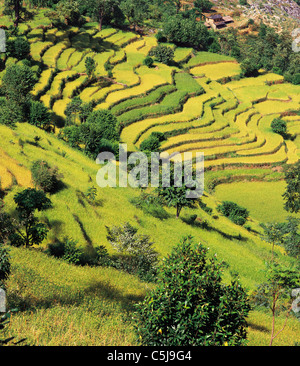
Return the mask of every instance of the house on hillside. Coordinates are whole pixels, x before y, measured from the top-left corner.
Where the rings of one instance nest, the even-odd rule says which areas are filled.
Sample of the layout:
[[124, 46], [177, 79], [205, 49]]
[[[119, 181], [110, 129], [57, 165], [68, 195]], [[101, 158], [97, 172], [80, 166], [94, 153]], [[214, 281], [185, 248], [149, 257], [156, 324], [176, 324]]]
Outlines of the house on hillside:
[[205, 25], [209, 28], [215, 29], [214, 30], [223, 28], [227, 26], [227, 24], [234, 22], [233, 18], [229, 16], [223, 16], [220, 14], [209, 14], [205, 15]]

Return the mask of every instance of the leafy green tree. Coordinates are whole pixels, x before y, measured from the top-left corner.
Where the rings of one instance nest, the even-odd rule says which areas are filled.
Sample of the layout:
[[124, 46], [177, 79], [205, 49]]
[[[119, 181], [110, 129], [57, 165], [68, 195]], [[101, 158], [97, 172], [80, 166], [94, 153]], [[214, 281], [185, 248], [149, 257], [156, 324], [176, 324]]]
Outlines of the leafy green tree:
[[287, 166], [285, 169], [285, 175], [286, 189], [283, 195], [283, 198], [285, 202], [284, 207], [286, 211], [293, 213], [298, 213], [300, 210], [300, 160], [297, 163], [291, 166]]
[[29, 56], [30, 50], [30, 44], [28, 40], [26, 38], [22, 37], [18, 37], [16, 38], [7, 40], [6, 49], [6, 53], [8, 57], [11, 57], [16, 58], [19, 60], [25, 59]]
[[81, 15], [79, 11], [79, 5], [78, 1], [74, 0], [62, 0], [57, 4], [56, 9], [57, 16], [65, 22], [65, 24], [70, 25], [76, 25], [80, 24], [81, 20]]
[[137, 27], [142, 26], [148, 15], [149, 5], [147, 0], [123, 0], [120, 5], [120, 8], [128, 21], [130, 25], [134, 26], [134, 29], [137, 30]]
[[17, 205], [17, 209], [18, 217], [17, 222], [15, 225], [15, 233], [10, 236], [11, 244], [17, 246], [23, 246], [28, 247], [41, 244], [46, 237], [48, 232], [46, 225], [40, 222], [34, 215], [35, 211], [43, 211], [51, 207], [51, 203], [50, 199], [46, 197], [45, 192], [30, 188], [29, 188], [18, 193], [14, 196], [14, 200]]
[[195, 0], [194, 3], [194, 8], [197, 12], [201, 14], [203, 12], [207, 12], [211, 11], [211, 9], [214, 5], [211, 1], [207, 0]]
[[155, 60], [157, 61], [168, 65], [173, 61], [174, 57], [174, 52], [172, 48], [170, 47], [159, 44], [159, 45], [151, 49], [150, 53], [149, 51], [149, 56], [154, 56]]
[[272, 121], [271, 125], [272, 131], [275, 133], [279, 134], [284, 138], [286, 138], [287, 134], [287, 122], [280, 118], [276, 118]]
[[[269, 345], [272, 346], [274, 340], [285, 328], [287, 320], [292, 310], [291, 299], [291, 293], [292, 289], [298, 288], [300, 284], [300, 278], [299, 271], [286, 267], [275, 262], [268, 263], [266, 274], [266, 281], [259, 285], [253, 296], [255, 304], [261, 306], [266, 306], [271, 310], [272, 316], [272, 320], [270, 341]], [[280, 312], [286, 311], [286, 319], [281, 329], [276, 332], [275, 327], [276, 318]]]
[[167, 18], [163, 24], [163, 33], [166, 38], [168, 42], [172, 42], [178, 45], [185, 46], [193, 47], [199, 49], [206, 50], [209, 46], [213, 38], [204, 24], [195, 20], [194, 18], [185, 18], [180, 15], [175, 16]]
[[113, 19], [117, 10], [118, 5], [118, 1], [114, 0], [90, 0], [89, 2], [88, 0], [89, 7], [89, 11], [94, 18], [98, 21], [99, 25], [99, 30], [102, 30], [103, 23], [105, 19], [108, 20], [108, 24]]
[[93, 77], [95, 72], [96, 66], [95, 60], [93, 58], [89, 57], [88, 56], [85, 60], [85, 64], [86, 72], [89, 77], [89, 78]]
[[157, 188], [158, 196], [162, 201], [166, 205], [170, 207], [176, 207], [176, 218], [179, 218], [181, 212], [183, 208], [194, 208], [197, 201], [197, 199], [188, 197], [188, 191], [191, 189], [187, 187], [184, 181], [185, 178], [183, 172], [181, 178], [181, 187], [177, 187], [177, 185], [175, 185], [174, 168], [175, 167], [171, 166], [170, 181], [170, 186], [164, 188], [164, 182]]
[[277, 245], [282, 245], [283, 241], [284, 233], [282, 229], [282, 225], [278, 223], [262, 223], [261, 226], [264, 230], [264, 234], [262, 235], [262, 239], [272, 245], [272, 254], [271, 261], [273, 261], [274, 255], [274, 246]]
[[152, 57], [148, 56], [143, 60], [143, 64], [147, 66], [149, 68], [151, 68], [153, 65], [154, 61]]
[[51, 124], [51, 115], [49, 111], [43, 103], [39, 101], [31, 101], [30, 104], [29, 111], [29, 115], [28, 122], [33, 125], [37, 127], [41, 128], [45, 130], [49, 129], [49, 128]]
[[14, 26], [17, 28], [21, 19], [21, 14], [24, 9], [22, 5], [24, 1], [20, 0], [5, 0], [4, 5], [4, 14], [13, 15], [14, 15]]
[[11, 110], [11, 107], [5, 97], [0, 97], [0, 124], [3, 124], [11, 127], [15, 127], [15, 123], [18, 119], [20, 117], [18, 113], [15, 112], [17, 111]]
[[2, 80], [2, 88], [5, 94], [8, 103], [7, 105], [14, 115], [18, 114], [20, 119], [25, 120], [26, 116], [26, 110], [29, 102], [31, 98], [30, 96], [30, 92], [34, 85], [36, 80], [34, 73], [31, 68], [23, 64], [10, 65], [6, 70]]
[[81, 111], [83, 102], [79, 96], [75, 96], [77, 97], [72, 98], [71, 102], [67, 104], [65, 111], [66, 119], [66, 124], [69, 125], [75, 124], [80, 121], [80, 116], [79, 118]]
[[137, 309], [134, 317], [136, 330], [139, 342], [144, 346], [200, 346], [241, 345], [245, 342], [247, 325], [246, 320], [250, 307], [246, 292], [237, 280], [233, 280], [230, 285], [225, 285], [222, 279], [222, 263], [218, 263], [215, 257], [208, 255], [208, 250], [200, 244], [195, 245], [190, 237], [185, 237], [162, 262], [158, 270], [158, 279], [156, 288], [141, 302], [137, 305]]
[[258, 70], [260, 69], [260, 65], [257, 61], [256, 57], [246, 57], [241, 63], [241, 68], [243, 76], [247, 77], [251, 77], [256, 76], [259, 74]]

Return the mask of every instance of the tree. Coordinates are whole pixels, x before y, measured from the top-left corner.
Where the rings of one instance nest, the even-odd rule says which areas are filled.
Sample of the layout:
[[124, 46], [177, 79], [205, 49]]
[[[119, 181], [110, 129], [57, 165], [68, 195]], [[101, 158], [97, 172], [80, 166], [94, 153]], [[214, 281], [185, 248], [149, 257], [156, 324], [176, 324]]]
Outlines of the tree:
[[72, 0], [62, 0], [57, 4], [56, 11], [57, 15], [59, 18], [64, 20], [65, 24], [70, 25], [77, 25], [80, 23], [81, 19], [81, 15], [79, 11], [79, 6], [78, 1]]
[[48, 231], [47, 227], [37, 219], [34, 215], [34, 211], [43, 211], [51, 207], [51, 202], [49, 198], [47, 198], [44, 192], [36, 190], [37, 189], [28, 188], [19, 193], [14, 196], [14, 200], [17, 205], [18, 220], [15, 226], [15, 232], [10, 237], [12, 245], [29, 247], [36, 244], [37, 245], [41, 244], [44, 239], [46, 238]]
[[[180, 184], [175, 184], [175, 179], [178, 179], [177, 175], [175, 176], [174, 168], [173, 163], [170, 168], [170, 182], [165, 182], [168, 184], [164, 184], [162, 175], [162, 184], [157, 189], [158, 197], [163, 200], [161, 201], [165, 204], [170, 207], [176, 207], [176, 218], [179, 218], [181, 212], [183, 208], [194, 208], [197, 201], [197, 199], [188, 197], [188, 191], [193, 188], [189, 188], [185, 182], [185, 176], [183, 170], [180, 176], [177, 183], [181, 183], [181, 187]], [[195, 176], [195, 171], [192, 171], [192, 175]]]
[[77, 97], [72, 98], [71, 102], [67, 104], [65, 111], [66, 119], [66, 124], [69, 125], [76, 124], [76, 122], [80, 120], [79, 115], [80, 115], [83, 102], [79, 96], [75, 96]]
[[8, 57], [12, 57], [17, 58], [19, 61], [28, 57], [30, 52], [30, 45], [29, 41], [25, 38], [21, 37], [18, 37], [14, 39], [8, 39], [7, 42], [6, 47], [6, 53]]
[[137, 27], [142, 25], [148, 14], [148, 1], [146, 0], [123, 0], [120, 5], [120, 7], [122, 11], [127, 19], [130, 25], [133, 25], [135, 30], [137, 30]]
[[233, 280], [230, 285], [225, 285], [222, 280], [221, 263], [217, 262], [215, 256], [208, 256], [208, 250], [201, 244], [194, 245], [191, 237], [185, 237], [162, 262], [158, 269], [158, 276], [157, 285], [143, 301], [136, 305], [136, 311], [134, 315], [135, 327], [140, 344], [144, 346], [197, 346], [242, 345], [246, 338], [246, 318], [250, 309], [249, 302], [245, 291], [237, 280]]
[[272, 120], [271, 127], [273, 132], [279, 134], [284, 138], [288, 137], [287, 136], [287, 122], [280, 118], [276, 118]]
[[96, 64], [94, 59], [90, 57], [86, 57], [85, 62], [85, 64], [86, 72], [90, 79], [93, 75], [94, 75], [96, 67]]
[[23, 6], [22, 8], [23, 1], [21, 0], [5, 0], [4, 7], [5, 5], [4, 14], [10, 14], [8, 15], [14, 14], [14, 26], [17, 27], [18, 27], [21, 17], [21, 13], [23, 10]]
[[30, 67], [26, 65], [22, 64], [10, 65], [6, 70], [2, 80], [2, 88], [4, 91], [6, 98], [8, 102], [7, 107], [11, 110], [13, 114], [17, 114], [19, 119], [25, 120], [26, 116], [26, 111], [28, 103], [30, 100], [30, 92], [36, 82], [34, 73]]
[[283, 198], [285, 202], [284, 207], [286, 211], [293, 213], [298, 213], [300, 210], [300, 160], [297, 163], [291, 166], [287, 166], [285, 169], [285, 175], [286, 189], [284, 195], [283, 193]]
[[214, 5], [211, 1], [207, 0], [195, 0], [194, 3], [194, 8], [198, 13], [202, 14], [202, 12], [209, 12]]
[[50, 127], [51, 121], [51, 115], [49, 111], [43, 103], [39, 101], [32, 101], [30, 102], [29, 115], [28, 122], [33, 125], [40, 128], [46, 130]]
[[246, 58], [241, 62], [241, 68], [243, 76], [248, 77], [258, 76], [258, 70], [260, 69], [260, 65], [261, 64], [257, 63], [256, 57], [250, 57], [250, 56]]
[[281, 245], [283, 242], [284, 233], [282, 229], [282, 225], [278, 223], [265, 223], [267, 224], [262, 223], [261, 226], [263, 228], [264, 232], [262, 239], [272, 245], [272, 252], [271, 261], [273, 261], [274, 253], [274, 246], [277, 245]]
[[196, 21], [194, 18], [185, 18], [180, 15], [175, 16], [167, 18], [163, 24], [163, 33], [166, 38], [168, 42], [172, 42], [178, 45], [182, 46], [186, 46], [204, 50], [208, 48], [213, 38], [210, 34], [205, 25], [201, 22]]
[[159, 44], [159, 45], [151, 49], [150, 53], [149, 51], [149, 56], [154, 56], [155, 60], [157, 61], [168, 65], [173, 61], [174, 57], [174, 52], [172, 48], [170, 47]]
[[105, 18], [109, 18], [112, 19], [113, 17], [114, 12], [118, 4], [116, 0], [90, 0], [89, 3], [90, 11], [97, 20], [99, 24], [99, 30], [103, 30], [102, 29], [103, 22]]
[[[266, 274], [266, 281], [259, 285], [253, 296], [256, 305], [267, 306], [271, 310], [272, 316], [272, 320], [270, 341], [269, 345], [272, 346], [274, 340], [285, 328], [287, 320], [292, 310], [292, 306], [290, 303], [291, 293], [292, 289], [299, 287], [300, 276], [298, 271], [283, 266], [275, 262], [268, 263]], [[285, 309], [286, 313], [286, 318], [283, 327], [275, 333], [275, 322], [279, 309]]]

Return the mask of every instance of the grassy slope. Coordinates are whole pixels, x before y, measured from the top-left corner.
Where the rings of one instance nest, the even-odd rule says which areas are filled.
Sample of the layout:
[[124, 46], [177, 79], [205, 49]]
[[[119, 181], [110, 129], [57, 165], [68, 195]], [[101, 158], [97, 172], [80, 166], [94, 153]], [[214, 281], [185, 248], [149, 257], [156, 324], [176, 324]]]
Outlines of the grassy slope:
[[[166, 209], [167, 218], [162, 220], [146, 214], [132, 206], [128, 200], [139, 194], [138, 190], [130, 189], [98, 189], [98, 205], [93, 207], [79, 198], [78, 191], [85, 192], [89, 186], [96, 185], [95, 178], [98, 166], [79, 152], [73, 150], [53, 136], [26, 124], [21, 124], [13, 131], [1, 125], [2, 146], [9, 155], [22, 164], [24, 168], [29, 168], [32, 161], [38, 157], [45, 159], [52, 165], [56, 165], [64, 175], [63, 181], [67, 187], [51, 197], [54, 207], [41, 215], [53, 227], [45, 245], [56, 237], [61, 237], [67, 234], [78, 240], [80, 245], [84, 246], [104, 244], [111, 250], [105, 238], [105, 226], [123, 222], [127, 220], [139, 228], [140, 232], [150, 235], [161, 255], [166, 255], [184, 234], [192, 234], [196, 240], [209, 247], [211, 254], [217, 253], [219, 260], [224, 260], [231, 266], [225, 273], [225, 281], [230, 279], [229, 270], [237, 271], [243, 284], [250, 291], [254, 289], [255, 285], [263, 281], [264, 262], [270, 255], [269, 246], [257, 237], [220, 216], [217, 220], [198, 209], [194, 211], [187, 210], [183, 212], [182, 219], [177, 220], [173, 209]], [[19, 336], [27, 336], [29, 341], [41, 344], [97, 344], [102, 345], [133, 344], [134, 340], [131, 326], [124, 322], [122, 316], [132, 309], [132, 303], [142, 297], [149, 285], [140, 283], [137, 279], [111, 269], [95, 268], [78, 268], [54, 259], [36, 251], [12, 248], [11, 252], [13, 267], [12, 276], [8, 282], [11, 306], [24, 306], [25, 310], [14, 315], [11, 328]], [[208, 221], [207, 229], [189, 225], [184, 220], [194, 213]], [[20, 188], [14, 185], [5, 200], [8, 208], [13, 209], [12, 197]], [[72, 214], [77, 215], [83, 226], [91, 242], [87, 241]], [[36, 147], [30, 143], [37, 134], [42, 138], [40, 146]], [[211, 208], [215, 207], [214, 197], [208, 196], [203, 198]], [[282, 255], [282, 250], [278, 247], [275, 252], [287, 263], [290, 259]], [[254, 312], [251, 316], [256, 325], [261, 325], [260, 318]], [[21, 136], [25, 143], [23, 153], [17, 142]], [[251, 219], [250, 225], [257, 230], [257, 222]], [[263, 326], [268, 327], [269, 319], [267, 315]], [[262, 332], [260, 336], [267, 340], [268, 336]], [[256, 338], [252, 336], [251, 344], [256, 342]]]

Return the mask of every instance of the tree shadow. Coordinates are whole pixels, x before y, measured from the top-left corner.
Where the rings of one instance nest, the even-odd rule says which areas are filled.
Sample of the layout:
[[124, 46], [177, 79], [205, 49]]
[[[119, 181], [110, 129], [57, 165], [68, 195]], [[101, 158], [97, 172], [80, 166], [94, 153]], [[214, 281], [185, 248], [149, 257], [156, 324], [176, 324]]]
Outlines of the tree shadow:
[[219, 234], [224, 238], [230, 240], [236, 240], [244, 242], [246, 242], [248, 239], [240, 234], [236, 235], [229, 234], [222, 231], [216, 228], [209, 224], [206, 220], [202, 220], [199, 218], [194, 219], [193, 217], [182, 217], [181, 220], [187, 224], [192, 226], [198, 228], [208, 231], [213, 231]]
[[[120, 304], [121, 309], [127, 312], [134, 310], [134, 304], [143, 300], [144, 296], [142, 295], [128, 294], [124, 294], [110, 283], [102, 281], [94, 281], [80, 291], [75, 292], [66, 290], [64, 291], [58, 286], [56, 291], [53, 292], [52, 296], [42, 298], [38, 297], [33, 293], [29, 293], [23, 294], [18, 291], [11, 291], [8, 295], [7, 299], [9, 308], [16, 308], [20, 312], [30, 311], [35, 312], [39, 309], [48, 309], [58, 305], [63, 306], [79, 306], [85, 303], [90, 303], [91, 299], [97, 298]], [[112, 315], [113, 310], [105, 314]]]

